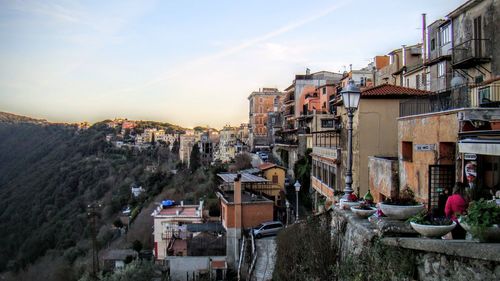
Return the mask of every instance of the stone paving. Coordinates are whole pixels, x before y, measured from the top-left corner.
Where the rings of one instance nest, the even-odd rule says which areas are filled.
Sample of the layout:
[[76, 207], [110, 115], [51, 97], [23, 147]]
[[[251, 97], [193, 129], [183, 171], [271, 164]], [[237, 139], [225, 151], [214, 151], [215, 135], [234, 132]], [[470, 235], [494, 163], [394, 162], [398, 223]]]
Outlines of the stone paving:
[[273, 236], [256, 240], [257, 254], [257, 258], [254, 270], [252, 276], [251, 281], [265, 281], [272, 280], [272, 276], [276, 260], [276, 243], [275, 238], [277, 238]]

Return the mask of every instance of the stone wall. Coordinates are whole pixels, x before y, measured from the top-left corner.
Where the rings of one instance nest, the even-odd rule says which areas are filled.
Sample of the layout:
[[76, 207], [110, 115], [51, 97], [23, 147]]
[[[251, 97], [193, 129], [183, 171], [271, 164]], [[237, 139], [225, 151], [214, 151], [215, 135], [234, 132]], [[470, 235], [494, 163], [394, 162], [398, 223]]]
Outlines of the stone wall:
[[[388, 259], [382, 262], [388, 264], [386, 268], [374, 268], [369, 269], [387, 271], [397, 267], [398, 263], [405, 263], [401, 260], [392, 260], [390, 255], [380, 255], [375, 252], [380, 244], [397, 252], [405, 252], [413, 265], [413, 276], [393, 278], [393, 280], [427, 280], [431, 281], [490, 280], [500, 280], [500, 243], [481, 243], [465, 240], [447, 240], [412, 237], [384, 237], [383, 233], [379, 231], [376, 225], [371, 223], [366, 219], [357, 218], [352, 212], [334, 208], [330, 211], [332, 216], [331, 225], [332, 239], [336, 239], [340, 246], [340, 256], [344, 260], [358, 256], [382, 256]], [[391, 268], [390, 264], [397, 265]]]

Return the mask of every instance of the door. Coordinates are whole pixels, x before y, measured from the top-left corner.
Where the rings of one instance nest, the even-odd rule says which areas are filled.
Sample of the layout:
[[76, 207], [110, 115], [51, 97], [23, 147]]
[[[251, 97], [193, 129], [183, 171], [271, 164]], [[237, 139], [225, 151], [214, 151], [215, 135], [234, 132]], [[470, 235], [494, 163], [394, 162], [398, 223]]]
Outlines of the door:
[[444, 216], [444, 208], [448, 197], [451, 193], [455, 182], [455, 165], [429, 165], [429, 180], [428, 207], [428, 211], [432, 214], [438, 216]]

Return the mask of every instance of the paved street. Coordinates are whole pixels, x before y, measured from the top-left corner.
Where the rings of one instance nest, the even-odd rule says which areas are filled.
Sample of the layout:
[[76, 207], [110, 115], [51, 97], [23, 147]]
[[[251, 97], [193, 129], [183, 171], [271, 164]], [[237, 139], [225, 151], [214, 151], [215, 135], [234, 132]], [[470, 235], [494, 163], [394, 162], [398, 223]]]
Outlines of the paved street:
[[251, 280], [256, 281], [263, 281], [272, 280], [272, 276], [276, 260], [276, 239], [275, 235], [270, 237], [263, 238], [261, 239], [257, 239], [256, 242], [258, 257], [255, 266], [254, 272], [252, 276]]

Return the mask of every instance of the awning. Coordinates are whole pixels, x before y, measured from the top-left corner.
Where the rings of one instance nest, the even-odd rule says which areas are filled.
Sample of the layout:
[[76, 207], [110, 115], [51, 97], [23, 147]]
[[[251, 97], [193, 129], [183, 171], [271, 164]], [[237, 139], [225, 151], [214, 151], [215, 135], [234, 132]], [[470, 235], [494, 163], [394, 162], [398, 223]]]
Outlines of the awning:
[[459, 141], [458, 146], [459, 144], [459, 153], [467, 153], [485, 155], [489, 155], [500, 156], [500, 140], [496, 139], [486, 140], [488, 139], [464, 139]]

